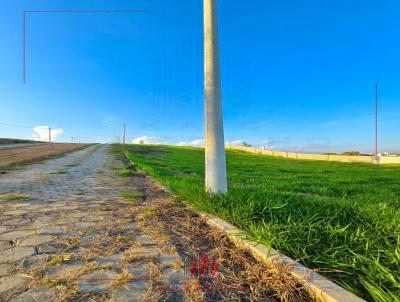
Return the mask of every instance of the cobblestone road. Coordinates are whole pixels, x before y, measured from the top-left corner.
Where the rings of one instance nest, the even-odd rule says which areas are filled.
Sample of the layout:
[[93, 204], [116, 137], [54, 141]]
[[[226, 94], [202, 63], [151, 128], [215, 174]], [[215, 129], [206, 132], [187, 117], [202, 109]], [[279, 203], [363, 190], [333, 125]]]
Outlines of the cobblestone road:
[[93, 146], [57, 159], [27, 166], [22, 169], [0, 176], [0, 301], [126, 301], [157, 300], [163, 295], [163, 300], [175, 301], [184, 299], [180, 294], [166, 290], [160, 293], [158, 284], [163, 283], [169, 286], [179, 286], [184, 278], [181, 259], [167, 236], [141, 226], [139, 217], [143, 218], [150, 211], [139, 212], [132, 205], [132, 199], [143, 197], [140, 192], [132, 192], [128, 179], [116, 176], [114, 169], [119, 167], [123, 164], [110, 154], [106, 145]]

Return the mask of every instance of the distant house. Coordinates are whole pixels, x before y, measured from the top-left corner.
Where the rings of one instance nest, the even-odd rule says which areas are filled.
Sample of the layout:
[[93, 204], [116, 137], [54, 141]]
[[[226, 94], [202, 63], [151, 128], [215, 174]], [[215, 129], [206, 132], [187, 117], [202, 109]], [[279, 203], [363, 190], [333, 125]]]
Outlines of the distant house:
[[384, 152], [383, 155], [383, 156], [390, 157], [396, 157], [399, 155], [397, 154], [396, 154], [388, 152]]

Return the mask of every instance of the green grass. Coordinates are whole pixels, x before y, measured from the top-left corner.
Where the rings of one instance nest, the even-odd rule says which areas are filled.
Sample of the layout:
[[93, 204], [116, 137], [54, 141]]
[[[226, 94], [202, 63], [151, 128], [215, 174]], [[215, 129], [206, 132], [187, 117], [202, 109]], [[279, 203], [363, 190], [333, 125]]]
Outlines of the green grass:
[[381, 166], [315, 161], [296, 160], [231, 151], [227, 153], [229, 194], [225, 196], [204, 194], [204, 149], [157, 146], [128, 146], [128, 156], [138, 167], [151, 175], [167, 186], [177, 195], [202, 210], [215, 214], [248, 232], [255, 240], [271, 246], [296, 259], [307, 266], [324, 272], [327, 277], [369, 301], [400, 301], [400, 166]]
[[0, 167], [0, 175], [3, 175], [17, 170], [20, 169], [20, 166], [16, 165], [12, 165], [10, 166], [4, 167]]
[[65, 174], [68, 172], [65, 170], [57, 170], [50, 173], [51, 174]]
[[[122, 168], [112, 167], [114, 168], [112, 168], [118, 176], [125, 177], [129, 177], [133, 176], [137, 174], [137, 168], [135, 165], [131, 164], [126, 167]], [[122, 159], [124, 158], [120, 158], [118, 159]]]
[[14, 144], [25, 143], [23, 144], [29, 143], [33, 143], [38, 144], [36, 143], [41, 143], [41, 142], [30, 140], [13, 139], [7, 138], [0, 138], [0, 145], [3, 144]]
[[135, 175], [137, 173], [133, 170], [129, 169], [117, 169], [116, 171], [117, 175], [124, 177], [130, 177]]
[[4, 168], [0, 168], [0, 175], [3, 175], [8, 173], [12, 170]]
[[27, 201], [31, 200], [33, 198], [29, 195], [7, 195], [3, 197], [5, 200], [10, 201], [20, 202]]
[[120, 192], [118, 195], [118, 196], [130, 201], [136, 201], [143, 198], [145, 196], [141, 193], [135, 192]]

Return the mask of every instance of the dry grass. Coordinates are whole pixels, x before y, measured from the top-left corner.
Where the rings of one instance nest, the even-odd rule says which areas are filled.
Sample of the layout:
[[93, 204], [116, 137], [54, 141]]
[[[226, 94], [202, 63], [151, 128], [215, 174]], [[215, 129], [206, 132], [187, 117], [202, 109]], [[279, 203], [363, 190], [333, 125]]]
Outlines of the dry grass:
[[133, 262], [137, 262], [143, 260], [155, 260], [157, 257], [153, 255], [149, 255], [141, 253], [134, 253], [131, 251], [127, 250], [124, 254], [124, 261], [129, 263]]
[[281, 263], [276, 263], [269, 265], [259, 262], [251, 256], [247, 250], [237, 247], [223, 234], [218, 231], [209, 229], [201, 218], [186, 210], [178, 209], [171, 204], [163, 209], [160, 218], [169, 221], [170, 230], [175, 236], [173, 237], [181, 242], [184, 237], [188, 243], [179, 242], [183, 249], [180, 251], [186, 254], [191, 253], [183, 246], [189, 244], [198, 252], [205, 252], [213, 259], [217, 260], [219, 268], [218, 281], [225, 285], [228, 290], [218, 289], [216, 293], [206, 293], [207, 300], [214, 299], [229, 301], [259, 301], [269, 296], [273, 302], [275, 297], [284, 302], [303, 302], [312, 300], [308, 295], [304, 289], [295, 278], [291, 276], [289, 267]]
[[[222, 284], [214, 287], [212, 291], [199, 291], [196, 287], [205, 285], [208, 280], [199, 280], [200, 284], [193, 287], [188, 287], [184, 294], [187, 301], [268, 301], [303, 302], [312, 300], [300, 283], [290, 273], [290, 267], [280, 263], [274, 263], [270, 265], [260, 262], [253, 258], [247, 250], [237, 247], [222, 233], [207, 226], [201, 217], [187, 209], [185, 205], [167, 196], [153, 180], [147, 179], [142, 179], [142, 185], [154, 191], [142, 206], [149, 215], [145, 215], [144, 224], [152, 232], [157, 232], [157, 238], [165, 236], [172, 238], [173, 242], [182, 258], [204, 252], [213, 259], [217, 260], [219, 267], [219, 272], [216, 279], [216, 284]], [[135, 179], [135, 184], [139, 180]]]
[[111, 286], [112, 289], [114, 290], [121, 286], [126, 284], [129, 282], [134, 280], [134, 276], [129, 273], [125, 268], [113, 282]]
[[156, 302], [160, 301], [163, 297], [163, 293], [157, 290], [156, 287], [156, 280], [160, 278], [161, 274], [161, 271], [160, 266], [153, 262], [149, 262], [149, 271], [148, 275], [150, 284], [149, 283], [148, 289], [144, 296], [143, 295], [142, 301]]
[[65, 282], [67, 283], [60, 284], [56, 286], [58, 293], [58, 297], [56, 301], [59, 302], [63, 302], [70, 301], [79, 296], [79, 289], [77, 285], [72, 282]]
[[188, 284], [187, 289], [184, 293], [185, 301], [190, 302], [200, 302], [207, 301], [206, 298], [206, 296], [204, 292], [197, 289], [197, 285], [196, 282], [193, 282], [193, 284]]
[[66, 262], [69, 262], [71, 259], [71, 255], [69, 254], [64, 254], [66, 255], [61, 254], [61, 255], [54, 256], [51, 260], [47, 262], [47, 265], [50, 266], [58, 266]]
[[158, 211], [156, 208], [152, 208], [148, 207], [150, 208], [145, 208], [141, 211], [139, 215], [139, 219], [145, 219], [143, 220], [150, 219], [156, 215]]

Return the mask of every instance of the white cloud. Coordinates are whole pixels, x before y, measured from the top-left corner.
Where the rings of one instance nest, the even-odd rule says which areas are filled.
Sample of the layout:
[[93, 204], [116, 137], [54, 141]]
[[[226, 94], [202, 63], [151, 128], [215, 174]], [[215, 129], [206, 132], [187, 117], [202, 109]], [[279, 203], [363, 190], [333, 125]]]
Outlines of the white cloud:
[[188, 142], [184, 141], [177, 143], [177, 146], [186, 146], [199, 147], [203, 147], [204, 145], [204, 139], [198, 139]]
[[132, 144], [141, 144], [158, 145], [164, 145], [169, 144], [165, 141], [164, 141], [159, 137], [152, 137], [146, 136], [142, 136], [136, 138], [131, 141]]
[[[42, 141], [48, 141], [49, 139], [49, 126], [38, 126], [33, 129], [33, 134], [32, 136], [33, 140]], [[51, 140], [52, 142], [56, 141], [57, 137], [58, 137], [64, 133], [63, 129], [55, 128], [51, 128], [50, 134], [51, 136]]]
[[224, 144], [227, 146], [243, 146], [244, 141], [242, 140], [235, 140], [233, 141], [229, 141]]

